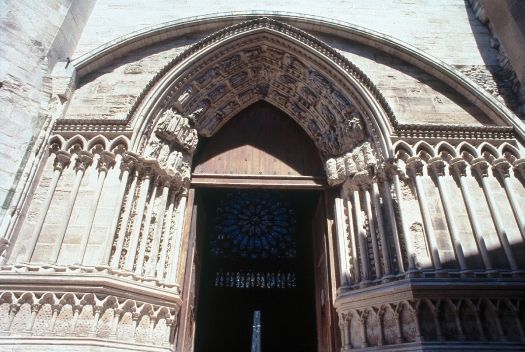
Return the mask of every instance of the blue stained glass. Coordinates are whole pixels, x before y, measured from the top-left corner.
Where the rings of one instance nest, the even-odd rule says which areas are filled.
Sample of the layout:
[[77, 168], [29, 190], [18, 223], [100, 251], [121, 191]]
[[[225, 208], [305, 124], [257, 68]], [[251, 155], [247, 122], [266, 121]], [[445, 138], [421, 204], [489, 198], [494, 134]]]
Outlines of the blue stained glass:
[[288, 204], [280, 200], [277, 194], [270, 191], [258, 190], [238, 190], [227, 193], [217, 209], [215, 232], [212, 237], [211, 246], [212, 253], [218, 257], [234, 259], [287, 259], [295, 258], [296, 254], [295, 225], [296, 221], [295, 213]]

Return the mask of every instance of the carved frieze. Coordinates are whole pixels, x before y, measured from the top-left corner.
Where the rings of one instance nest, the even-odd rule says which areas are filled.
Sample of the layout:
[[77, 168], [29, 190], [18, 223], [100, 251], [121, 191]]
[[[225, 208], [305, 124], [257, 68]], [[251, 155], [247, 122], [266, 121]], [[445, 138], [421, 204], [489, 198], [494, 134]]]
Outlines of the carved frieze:
[[[177, 311], [173, 308], [110, 295], [108, 296], [90, 293], [50, 292], [45, 293], [37, 292], [30, 292], [4, 291], [0, 297], [0, 316], [0, 334], [4, 336], [22, 336], [38, 337], [43, 336], [70, 337], [84, 337], [95, 338], [122, 343], [146, 343], [154, 346], [169, 347], [171, 330], [177, 323]], [[140, 324], [146, 320], [149, 324]]]

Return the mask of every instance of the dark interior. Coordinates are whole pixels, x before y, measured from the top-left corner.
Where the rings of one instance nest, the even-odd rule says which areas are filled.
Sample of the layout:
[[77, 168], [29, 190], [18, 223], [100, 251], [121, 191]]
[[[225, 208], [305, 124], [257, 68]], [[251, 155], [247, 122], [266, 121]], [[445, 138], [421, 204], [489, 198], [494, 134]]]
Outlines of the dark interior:
[[[198, 189], [197, 194], [197, 204], [200, 212], [197, 221], [197, 263], [199, 267], [197, 294], [195, 351], [199, 352], [216, 351], [250, 351], [254, 310], [261, 311], [261, 351], [317, 351], [314, 291], [314, 277], [312, 245], [312, 219], [320, 193], [311, 191], [273, 191], [218, 189]], [[216, 235], [218, 228], [217, 222], [225, 205], [224, 200], [231, 196], [233, 192], [270, 192], [273, 197], [293, 211], [296, 220], [292, 227], [297, 251], [293, 258], [247, 258], [241, 257], [223, 258], [214, 251]], [[237, 285], [235, 280], [223, 280], [218, 287], [218, 272], [239, 273], [295, 273], [293, 285], [284, 283], [284, 278], [279, 288], [273, 279], [274, 287], [228, 287]]]

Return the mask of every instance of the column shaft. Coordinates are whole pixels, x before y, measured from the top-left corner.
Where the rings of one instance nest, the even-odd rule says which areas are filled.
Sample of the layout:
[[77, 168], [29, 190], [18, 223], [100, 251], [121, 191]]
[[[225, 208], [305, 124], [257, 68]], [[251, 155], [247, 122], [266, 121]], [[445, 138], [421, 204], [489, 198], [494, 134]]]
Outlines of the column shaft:
[[375, 224], [374, 220], [374, 216], [372, 212], [370, 192], [368, 190], [364, 190], [365, 198], [366, 209], [370, 234], [372, 244], [372, 248], [374, 259], [373, 257], [376, 279], [381, 278], [382, 273], [381, 267], [381, 263], [378, 246], [377, 239]]
[[[125, 167], [122, 171], [120, 182], [120, 186], [117, 198], [114, 207], [114, 212], [111, 224], [108, 233], [104, 248], [104, 253], [100, 261], [100, 265], [109, 265], [109, 261], [113, 244], [114, 238], [120, 217], [120, 212], [125, 193], [127, 186], [130, 171], [129, 167]], [[115, 165], [115, 169], [121, 166], [122, 160], [122, 155], [118, 155], [119, 160], [117, 161], [118, 165]]]
[[392, 201], [391, 192], [389, 183], [385, 180], [383, 183], [383, 188], [384, 198], [388, 213], [390, 223], [390, 227], [392, 231], [397, 259], [397, 264], [399, 273], [403, 273], [405, 271], [404, 267], [402, 250], [401, 249], [400, 241], [399, 236], [400, 238], [399, 232], [397, 228], [395, 213]]
[[84, 169], [78, 169], [75, 178], [73, 186], [67, 203], [65, 212], [64, 217], [60, 226], [58, 230], [58, 233], [49, 259], [51, 264], [55, 264], [57, 262], [61, 247], [63, 243], [70, 219], [84, 173]]
[[87, 216], [88, 221], [86, 229], [81, 238], [80, 253], [79, 257], [81, 264], [85, 264], [85, 256], [87, 248], [97, 209], [104, 183], [107, 173], [107, 169], [105, 164], [105, 160], [102, 159], [106, 157], [105, 155], [100, 155], [99, 160], [99, 174], [97, 182], [95, 196], [89, 209]]
[[350, 198], [346, 202], [347, 206], [348, 220], [348, 228], [350, 236], [351, 243], [352, 257], [353, 273], [351, 273], [353, 276], [353, 282], [351, 283], [357, 284], [360, 280], [360, 276], [359, 263], [357, 249], [356, 236], [353, 225], [354, 224], [352, 214], [353, 208]]
[[341, 198], [335, 198], [334, 211], [335, 215], [336, 225], [337, 242], [339, 255], [340, 283], [341, 287], [350, 286], [349, 277], [348, 262], [349, 264], [348, 255], [348, 244], [346, 238], [345, 223], [343, 206], [343, 202]]
[[133, 227], [130, 240], [125, 263], [124, 269], [132, 272], [137, 250], [140, 233], [145, 209], [150, 182], [150, 175], [146, 174], [141, 186], [139, 198], [137, 202], [136, 211], [134, 218]]
[[392, 273], [390, 261], [389, 248], [385, 231], [379, 196], [379, 190], [378, 185], [376, 180], [372, 180], [372, 189], [371, 187], [372, 195], [372, 200], [376, 218], [381, 244], [381, 250], [383, 259], [384, 269], [384, 274], [388, 275]]
[[155, 207], [155, 202], [159, 188], [159, 184], [155, 184], [152, 190], [145, 219], [144, 223], [144, 227], [140, 243], [138, 255], [136, 263], [135, 273], [138, 275], [143, 275], [143, 270], [145, 259], [146, 248], [149, 236], [149, 230], [151, 226], [152, 215]]
[[69, 153], [59, 151], [55, 154], [54, 165], [54, 169], [51, 181], [48, 192], [44, 201], [42, 205], [41, 211], [30, 238], [27, 247], [27, 249], [23, 258], [22, 261], [28, 263], [31, 259], [33, 255], [35, 249], [50, 206], [53, 197], [62, 171], [65, 165], [69, 160]]
[[497, 206], [493, 197], [489, 186], [487, 180], [487, 176], [481, 175], [481, 182], [484, 193], [488, 203], [489, 207], [496, 229], [501, 244], [503, 248], [507, 258], [510, 268], [514, 271], [518, 270], [518, 268], [507, 236], [501, 220]]
[[359, 190], [354, 190], [353, 194], [355, 215], [357, 232], [359, 243], [359, 253], [361, 263], [362, 277], [362, 281], [365, 282], [369, 281], [369, 271], [368, 254], [366, 237], [366, 233], [363, 224], [361, 211], [360, 198]]
[[118, 233], [117, 241], [115, 251], [113, 257], [111, 261], [111, 267], [117, 269], [119, 266], [120, 259], [122, 252], [126, 233], [133, 202], [137, 184], [138, 178], [138, 172], [133, 178], [130, 187], [128, 191], [128, 195], [122, 217], [121, 226]]
[[174, 283], [178, 282], [177, 272], [179, 264], [180, 253], [182, 240], [182, 235], [185, 212], [187, 198], [187, 194], [183, 194], [180, 199], [178, 204], [177, 209], [175, 224], [175, 229], [173, 233], [172, 241], [173, 245], [170, 255], [171, 259], [171, 265], [169, 271], [168, 278], [168, 282]]
[[427, 206], [427, 199], [422, 186], [421, 181], [421, 176], [415, 175], [413, 178], [415, 183], [417, 195], [418, 195], [419, 204], [422, 214], [425, 231], [430, 249], [431, 256], [435, 269], [440, 270], [442, 269], [441, 262], [437, 246], [435, 242], [435, 236], [431, 222], [431, 218], [430, 213]]
[[466, 167], [467, 163], [462, 159], [458, 158], [450, 162], [451, 166], [456, 173], [457, 178], [459, 182], [460, 187], [464, 202], [470, 222], [476, 242], [480, 252], [484, 265], [487, 270], [492, 270], [492, 266], [486, 245], [483, 237], [483, 233], [480, 226], [477, 215], [472, 202], [466, 180]]
[[509, 180], [509, 177], [503, 177], [503, 182], [506, 193], [509, 200], [519, 228], [523, 240], [525, 240], [525, 223], [524, 214], [520, 206], [520, 203], [516, 197], [515, 191], [513, 193], [512, 187]]
[[165, 215], [166, 204], [168, 200], [169, 186], [165, 185], [162, 190], [160, 205], [157, 217], [158, 219], [155, 230], [153, 242], [150, 257], [150, 261], [148, 265], [148, 269], [146, 271], [146, 276], [154, 276], [157, 264], [157, 257], [159, 252], [159, 248], [160, 242], [163, 232], [163, 227]]
[[415, 263], [415, 252], [412, 241], [408, 237], [409, 230], [406, 222], [404, 216], [404, 212], [402, 204], [403, 203], [403, 199], [399, 177], [396, 173], [392, 175], [399, 211], [399, 218], [402, 232], [402, 236], [406, 246], [409, 271], [417, 270]]
[[173, 189], [169, 198], [169, 204], [168, 209], [166, 213], [166, 224], [163, 237], [162, 246], [161, 252], [159, 261], [157, 265], [157, 277], [160, 281], [164, 279], [165, 270], [165, 266], [167, 258], [168, 243], [172, 237], [171, 231], [173, 216], [175, 197], [176, 192]]
[[456, 224], [454, 219], [452, 210], [450, 208], [450, 202], [447, 195], [446, 191], [444, 188], [443, 179], [443, 175], [436, 175], [438, 189], [443, 207], [449, 231], [454, 248], [457, 260], [462, 271], [467, 270], [467, 266], [462, 247], [458, 237], [458, 232]]

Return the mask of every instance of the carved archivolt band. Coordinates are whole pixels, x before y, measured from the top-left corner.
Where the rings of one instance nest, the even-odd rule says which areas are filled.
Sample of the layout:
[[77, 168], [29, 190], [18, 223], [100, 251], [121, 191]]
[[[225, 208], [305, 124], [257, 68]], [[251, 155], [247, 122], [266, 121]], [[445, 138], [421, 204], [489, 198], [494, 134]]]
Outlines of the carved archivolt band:
[[[391, 110], [370, 81], [360, 70], [307, 34], [273, 20], [263, 19], [241, 25], [243, 35], [229, 29], [215, 39], [225, 42], [213, 50], [206, 39], [192, 47], [188, 52], [201, 51], [190, 66], [177, 67], [180, 58], [169, 64], [147, 89], [156, 96], [152, 99], [139, 100], [144, 106], [140, 105], [133, 109], [129, 118], [133, 120], [136, 115], [147, 114], [148, 119], [138, 123], [143, 125], [137, 131], [134, 144], [139, 151], [155, 142], [151, 135], [159, 137], [167, 115], [181, 115], [183, 119], [188, 119], [201, 136], [210, 137], [235, 114], [258, 100], [266, 100], [287, 113], [301, 126], [314, 142], [322, 154], [328, 156], [338, 156], [350, 151], [369, 135], [380, 156], [387, 153], [385, 138], [380, 131], [378, 120], [385, 119]], [[320, 50], [328, 56], [337, 55], [336, 62], [347, 68], [344, 75], [321, 56], [311, 55], [315, 50]], [[381, 102], [379, 111], [369, 106], [374, 98]], [[236, 39], [232, 41], [228, 39], [234, 32]], [[152, 107], [146, 106], [151, 101], [156, 101]]]

